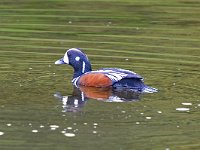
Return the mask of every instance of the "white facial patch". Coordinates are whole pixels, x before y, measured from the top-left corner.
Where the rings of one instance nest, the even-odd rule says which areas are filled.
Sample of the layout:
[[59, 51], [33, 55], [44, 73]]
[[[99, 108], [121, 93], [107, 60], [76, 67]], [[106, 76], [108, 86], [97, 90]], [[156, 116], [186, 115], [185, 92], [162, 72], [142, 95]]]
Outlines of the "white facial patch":
[[67, 52], [66, 52], [63, 59], [66, 64], [69, 64], [69, 60]]
[[80, 57], [76, 56], [78, 57], [75, 57], [75, 60], [78, 61], [80, 60]]

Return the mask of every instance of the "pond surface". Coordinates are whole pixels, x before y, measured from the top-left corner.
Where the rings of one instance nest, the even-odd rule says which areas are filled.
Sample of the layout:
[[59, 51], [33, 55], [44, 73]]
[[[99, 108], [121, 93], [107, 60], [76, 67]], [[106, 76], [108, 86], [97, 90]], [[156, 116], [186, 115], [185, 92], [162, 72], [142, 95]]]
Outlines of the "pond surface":
[[[194, 149], [200, 149], [200, 88], [200, 22], [199, 18], [200, 10], [200, 3], [196, 1], [185, 0], [181, 1], [177, 0], [170, 1], [154, 0], [143, 1], [129, 0], [114, 2], [110, 0], [97, 2], [76, 0], [71, 1], [51, 0], [43, 2], [31, 0], [27, 1], [23, 0], [18, 1], [2, 0], [0, 4], [0, 109], [0, 150], [25, 150], [29, 149], [42, 150], [86, 149], [91, 150], [99, 149], [103, 150], [112, 149], [118, 150], [139, 149], [147, 150], [151, 149], [168, 150], [179, 149], [183, 150]], [[71, 84], [73, 69], [69, 66], [55, 66], [54, 62], [64, 54], [67, 49], [73, 47], [81, 47], [90, 59], [94, 70], [103, 67], [116, 67], [131, 70], [143, 76], [146, 84], [159, 89], [158, 93], [147, 94], [129, 93], [122, 91], [116, 91], [93, 89], [76, 89]], [[86, 97], [81, 92], [85, 93]]]

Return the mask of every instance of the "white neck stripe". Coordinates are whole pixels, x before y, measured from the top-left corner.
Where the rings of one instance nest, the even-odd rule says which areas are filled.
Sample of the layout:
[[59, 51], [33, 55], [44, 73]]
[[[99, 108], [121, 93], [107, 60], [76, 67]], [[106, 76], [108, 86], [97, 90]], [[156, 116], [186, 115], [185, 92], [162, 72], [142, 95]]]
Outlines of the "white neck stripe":
[[83, 74], [85, 71], [85, 62], [83, 60], [82, 72]]

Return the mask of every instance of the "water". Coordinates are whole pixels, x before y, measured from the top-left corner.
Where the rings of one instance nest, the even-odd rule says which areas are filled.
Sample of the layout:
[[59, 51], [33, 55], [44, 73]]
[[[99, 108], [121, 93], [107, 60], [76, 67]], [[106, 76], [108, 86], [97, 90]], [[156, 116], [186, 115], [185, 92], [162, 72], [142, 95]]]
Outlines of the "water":
[[[67, 149], [116, 149], [120, 150], [135, 149], [159, 149], [164, 150], [179, 149], [184, 150], [200, 148], [199, 140], [200, 136], [199, 119], [200, 106], [199, 87], [200, 67], [199, 8], [199, 2], [186, 1], [128, 1], [101, 1], [97, 2], [87, 1], [51, 1], [47, 2], [33, 1], [21, 1], [17, 3], [13, 1], [3, 0], [0, 4], [0, 84], [0, 149], [4, 150], [17, 149], [15, 150], [36, 149], [60, 150]], [[89, 92], [89, 98], [83, 98], [80, 92], [74, 94], [76, 90], [71, 84], [72, 68], [68, 66], [55, 66], [54, 62], [63, 55], [66, 50], [72, 47], [79, 47], [83, 49], [90, 59], [94, 70], [104, 67], [117, 67], [131, 70], [143, 76], [146, 84], [159, 89], [159, 93], [149, 94], [126, 94], [118, 92], [110, 95], [110, 91], [99, 91], [95, 89], [83, 89]], [[109, 102], [114, 99], [118, 102]], [[72, 99], [70, 104], [67, 99]]]

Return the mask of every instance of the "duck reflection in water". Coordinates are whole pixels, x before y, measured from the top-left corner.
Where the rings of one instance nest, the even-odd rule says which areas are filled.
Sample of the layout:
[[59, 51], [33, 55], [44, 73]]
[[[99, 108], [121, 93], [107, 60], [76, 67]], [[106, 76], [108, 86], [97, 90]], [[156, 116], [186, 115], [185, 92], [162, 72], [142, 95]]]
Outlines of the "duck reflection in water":
[[72, 95], [68, 96], [62, 96], [61, 93], [57, 92], [54, 94], [54, 98], [55, 97], [62, 101], [63, 105], [63, 111], [66, 112], [76, 112], [81, 111], [83, 107], [88, 99], [93, 99], [102, 101], [107, 102], [134, 102], [139, 100], [142, 93], [136, 92], [135, 93], [133, 89], [126, 89], [128, 90], [122, 89], [115, 89], [111, 87], [101, 88], [92, 87], [80, 86], [78, 87], [74, 86], [73, 89]]

